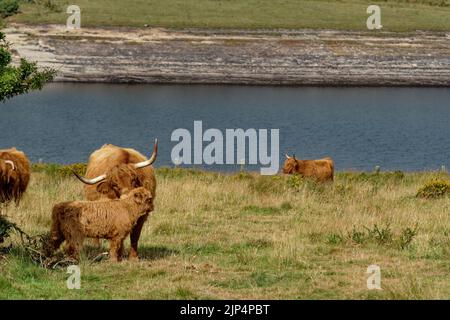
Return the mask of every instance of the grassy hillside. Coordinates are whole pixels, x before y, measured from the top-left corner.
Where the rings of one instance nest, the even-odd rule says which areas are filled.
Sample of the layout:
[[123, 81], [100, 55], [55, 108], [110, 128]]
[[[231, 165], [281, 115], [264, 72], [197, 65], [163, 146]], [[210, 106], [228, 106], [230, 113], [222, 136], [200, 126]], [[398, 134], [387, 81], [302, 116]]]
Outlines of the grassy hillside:
[[[450, 30], [450, 0], [390, 0], [369, 2], [362, 0], [308, 0], [185, 0], [132, 0], [128, 1], [116, 0], [99, 0], [93, 1], [79, 0], [75, 2], [82, 9], [82, 26], [123, 26], [142, 27], [146, 24], [153, 26], [181, 28], [186, 27], [219, 28], [314, 28], [366, 30], [367, 8], [368, 4], [379, 4], [382, 10], [382, 20], [383, 30], [392, 31], [433, 30]], [[30, 23], [53, 23], [64, 24], [68, 16], [65, 12], [68, 5], [73, 3], [66, 0], [37, 0], [35, 1], [21, 1], [21, 14], [11, 17], [11, 21]]]
[[[158, 184], [156, 210], [146, 223], [140, 243], [141, 261], [133, 263], [126, 260], [116, 265], [107, 261], [92, 262], [93, 258], [106, 249], [87, 247], [81, 261], [82, 278], [81, 290], [66, 290], [66, 269], [48, 270], [33, 265], [17, 244], [10, 254], [0, 255], [0, 299], [43, 298], [55, 299], [62, 298], [98, 299], [121, 298], [153, 299], [202, 298], [223, 299], [230, 298], [313, 299], [336, 298], [375, 299], [381, 298], [396, 299], [450, 298], [450, 199], [449, 195], [436, 199], [424, 199], [414, 197], [421, 186], [435, 178], [450, 180], [450, 175], [443, 173], [382, 173], [378, 174], [356, 173], [338, 173], [334, 184], [320, 185], [294, 177], [277, 176], [265, 177], [244, 173], [229, 175], [178, 169], [157, 169]], [[41, 167], [33, 173], [31, 185], [19, 207], [10, 206], [3, 211], [12, 220], [32, 235], [49, 231], [51, 206], [59, 201], [83, 199], [82, 185], [70, 176], [64, 177], [65, 170]], [[371, 263], [381, 266], [381, 291], [368, 291], [366, 285], [366, 270]]]

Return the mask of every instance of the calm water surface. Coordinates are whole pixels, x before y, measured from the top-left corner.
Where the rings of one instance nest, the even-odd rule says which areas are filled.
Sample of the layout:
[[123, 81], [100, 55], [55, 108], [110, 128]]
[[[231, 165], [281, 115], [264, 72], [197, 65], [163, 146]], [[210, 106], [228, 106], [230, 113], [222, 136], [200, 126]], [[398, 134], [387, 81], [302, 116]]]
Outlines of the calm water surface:
[[[285, 152], [293, 153], [302, 158], [334, 157], [338, 170], [372, 170], [375, 165], [379, 165], [385, 170], [437, 170], [443, 165], [450, 167], [450, 88], [318, 88], [164, 85], [51, 84], [42, 91], [18, 97], [0, 105], [0, 148], [15, 146], [26, 152], [33, 161], [64, 163], [85, 162], [90, 153], [106, 143], [135, 148], [149, 156], [154, 137], [159, 137], [160, 151], [156, 166], [173, 165], [170, 160], [171, 149], [176, 143], [170, 141], [172, 131], [178, 128], [185, 128], [193, 132], [193, 120], [203, 120], [203, 129], [218, 128], [224, 132], [228, 128], [276, 128], [280, 130], [280, 162]], [[239, 166], [228, 165], [221, 167], [208, 167], [217, 170], [238, 170]]]

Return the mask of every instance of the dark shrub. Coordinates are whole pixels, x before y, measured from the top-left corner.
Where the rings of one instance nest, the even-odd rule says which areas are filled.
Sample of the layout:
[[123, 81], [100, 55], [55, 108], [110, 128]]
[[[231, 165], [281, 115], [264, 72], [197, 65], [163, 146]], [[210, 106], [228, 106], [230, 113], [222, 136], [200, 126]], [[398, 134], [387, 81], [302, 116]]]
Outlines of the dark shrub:
[[450, 183], [446, 181], [442, 180], [433, 180], [424, 186], [417, 192], [416, 197], [429, 198], [439, 198], [445, 196], [446, 194], [450, 194]]
[[3, 18], [13, 15], [17, 13], [19, 9], [19, 5], [17, 0], [0, 0], [0, 16]]

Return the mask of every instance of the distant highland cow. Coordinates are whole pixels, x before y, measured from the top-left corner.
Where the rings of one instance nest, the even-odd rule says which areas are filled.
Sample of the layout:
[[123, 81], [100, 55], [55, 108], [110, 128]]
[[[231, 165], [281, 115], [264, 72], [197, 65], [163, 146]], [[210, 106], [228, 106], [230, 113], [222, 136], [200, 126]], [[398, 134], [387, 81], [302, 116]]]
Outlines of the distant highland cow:
[[30, 178], [31, 167], [30, 162], [24, 153], [14, 148], [8, 149], [0, 150], [0, 203], [6, 203], [14, 200], [18, 204], [27, 188]]
[[141, 217], [150, 213], [153, 209], [153, 200], [150, 191], [142, 187], [130, 191], [119, 199], [113, 200], [83, 201], [64, 202], [53, 206], [52, 217], [51, 238], [48, 250], [50, 254], [57, 250], [64, 240], [67, 242], [67, 252], [72, 258], [79, 259], [79, 253], [86, 237], [102, 239], [108, 239], [110, 243], [110, 259], [113, 261], [120, 261], [123, 251], [123, 242]]
[[305, 177], [313, 178], [320, 182], [333, 181], [334, 175], [334, 163], [332, 159], [328, 157], [322, 159], [314, 160], [303, 160], [297, 159], [294, 155], [291, 157], [286, 154], [286, 158], [283, 168], [283, 173], [288, 174], [298, 174]]

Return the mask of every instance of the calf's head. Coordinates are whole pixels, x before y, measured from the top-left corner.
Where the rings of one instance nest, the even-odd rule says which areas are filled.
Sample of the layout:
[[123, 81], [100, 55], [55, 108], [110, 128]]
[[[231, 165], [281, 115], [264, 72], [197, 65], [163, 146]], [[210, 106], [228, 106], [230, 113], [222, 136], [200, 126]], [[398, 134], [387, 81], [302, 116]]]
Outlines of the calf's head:
[[89, 179], [82, 177], [75, 172], [73, 172], [76, 177], [85, 184], [92, 185], [96, 185], [97, 192], [111, 199], [119, 198], [123, 195], [136, 188], [143, 186], [139, 176], [138, 171], [153, 164], [157, 157], [158, 143], [156, 139], [155, 142], [152, 156], [147, 160], [139, 163], [119, 164], [106, 171], [105, 173], [95, 178]]
[[291, 174], [297, 172], [299, 168], [299, 164], [297, 159], [295, 158], [295, 154], [291, 157], [286, 154], [286, 159], [284, 163], [283, 168], [282, 170], [284, 174]]
[[141, 187], [140, 187], [133, 190], [132, 190], [127, 194], [121, 197], [123, 199], [125, 198], [132, 199], [137, 206], [141, 209], [140, 212], [144, 213], [142, 214], [148, 213], [154, 210], [153, 201], [153, 199], [150, 191], [145, 188]]

